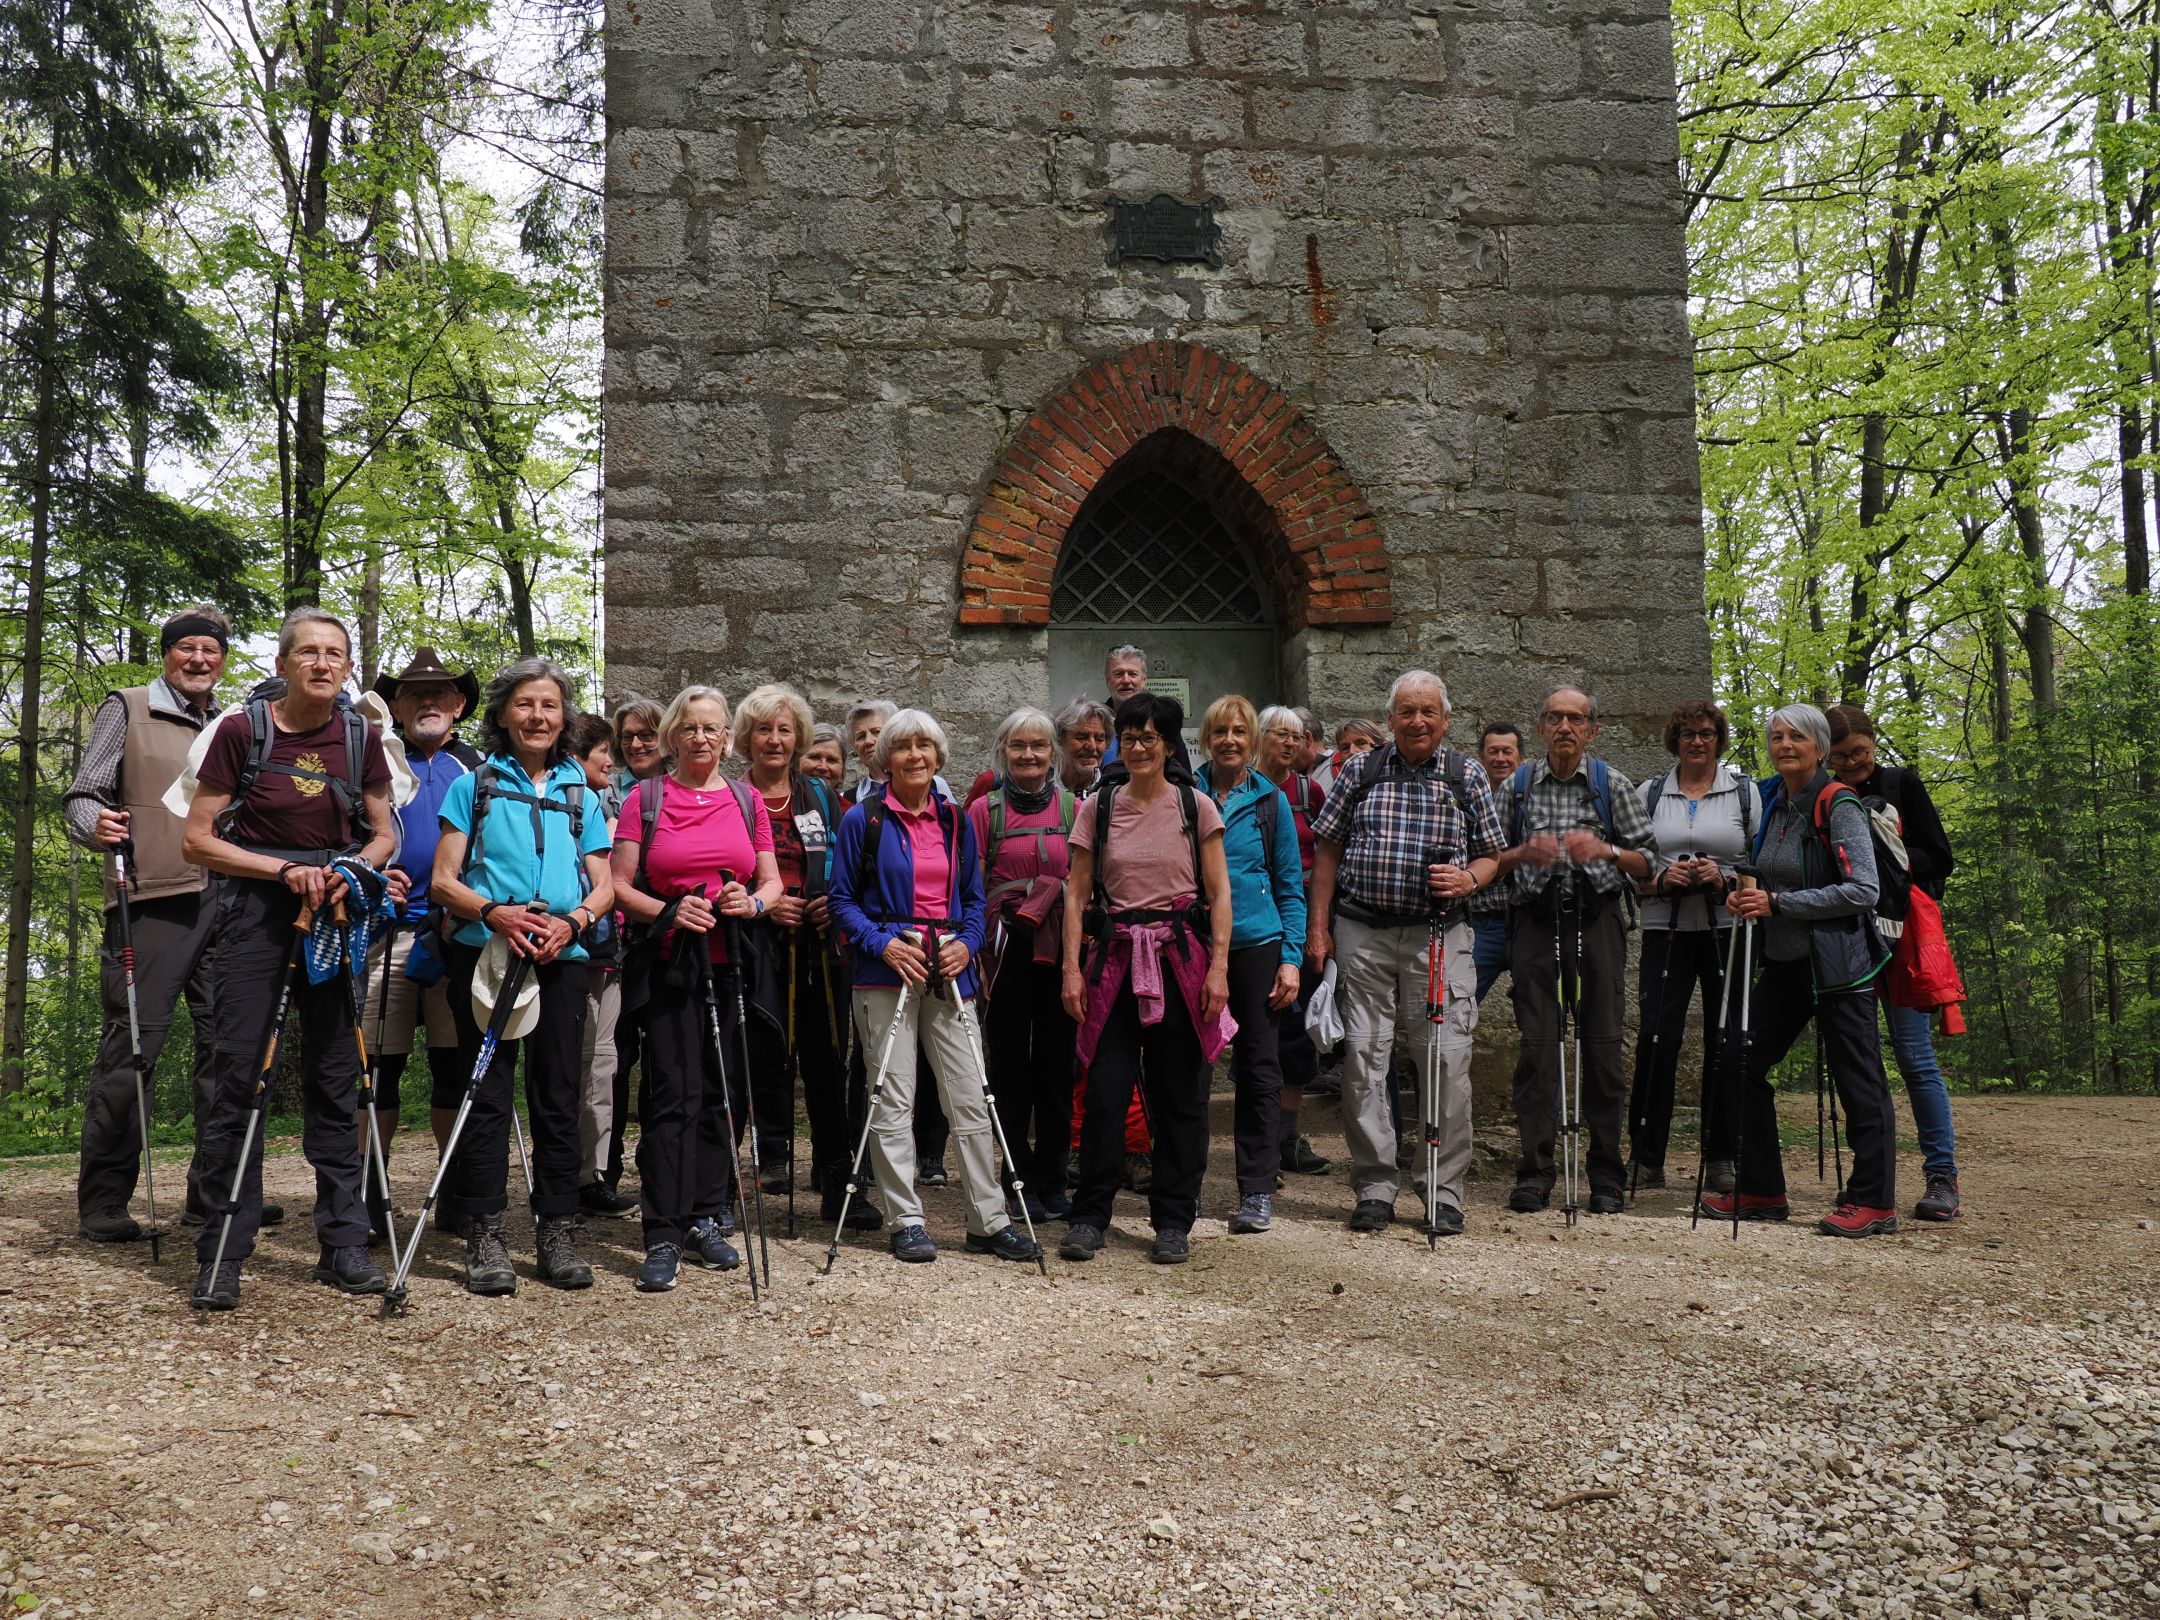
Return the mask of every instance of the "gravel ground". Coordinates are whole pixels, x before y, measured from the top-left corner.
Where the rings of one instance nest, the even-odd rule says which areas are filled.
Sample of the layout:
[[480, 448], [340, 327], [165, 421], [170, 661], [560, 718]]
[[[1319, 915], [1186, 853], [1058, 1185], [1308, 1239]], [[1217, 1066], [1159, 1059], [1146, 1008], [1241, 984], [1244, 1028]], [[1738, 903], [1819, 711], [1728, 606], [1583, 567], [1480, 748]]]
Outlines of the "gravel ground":
[[[672, 1296], [633, 1295], [634, 1223], [594, 1223], [599, 1286], [564, 1296], [529, 1278], [529, 1230], [512, 1245], [528, 1275], [514, 1300], [477, 1301], [451, 1281], [458, 1245], [431, 1238], [401, 1319], [309, 1283], [308, 1171], [294, 1152], [272, 1157], [268, 1182], [296, 1215], [251, 1262], [242, 1311], [205, 1319], [188, 1309], [185, 1247], [93, 1249], [72, 1236], [72, 1164], [6, 1165], [0, 1208], [0, 1595], [25, 1614], [172, 1615], [1428, 1616], [2160, 1616], [2160, 1343], [2151, 1167], [2160, 1144], [2160, 1102], [2082, 1099], [1959, 1102], [1968, 1219], [1856, 1245], [1815, 1237], [1808, 1226], [1689, 1229], [1683, 1193], [1645, 1196], [1639, 1213], [1581, 1223], [1503, 1214], [1504, 1177], [1474, 1183], [1470, 1233], [1433, 1251], [1408, 1231], [1351, 1239], [1341, 1175], [1293, 1184], [1273, 1234], [1229, 1240], [1218, 1218], [1230, 1184], [1221, 1139], [1190, 1267], [1151, 1268], [1137, 1206], [1093, 1265], [1027, 1270], [958, 1255], [958, 1191], [928, 1194], [942, 1261], [910, 1270], [863, 1246], [819, 1280], [822, 1237], [775, 1244], [773, 1295], [753, 1310], [742, 1277], [689, 1272]], [[1811, 1152], [1791, 1155], [1797, 1207], [1817, 1204]], [[406, 1152], [399, 1196], [416, 1206], [424, 1153]]]

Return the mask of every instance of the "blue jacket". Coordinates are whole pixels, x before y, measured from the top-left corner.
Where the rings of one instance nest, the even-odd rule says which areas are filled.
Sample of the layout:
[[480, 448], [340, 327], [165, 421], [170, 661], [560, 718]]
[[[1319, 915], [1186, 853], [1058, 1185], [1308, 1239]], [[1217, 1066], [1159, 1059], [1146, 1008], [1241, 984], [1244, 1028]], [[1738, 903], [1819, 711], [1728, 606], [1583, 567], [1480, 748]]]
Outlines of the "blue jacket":
[[[857, 892], [870, 800], [851, 806], [841, 821], [834, 849], [830, 893], [830, 907], [855, 954], [853, 982], [858, 987], [898, 988], [903, 980], [883, 959], [883, 948], [912, 927], [914, 883], [912, 844], [906, 828], [888, 811], [878, 842], [875, 871], [870, 874], [869, 892]], [[978, 850], [971, 822], [954, 805], [951, 797], [932, 791], [952, 873], [948, 915], [958, 923], [953, 935], [968, 946], [971, 960], [959, 979], [959, 993], [972, 998], [979, 987], [973, 959], [983, 946], [986, 924], [986, 902]]]
[[[1302, 964], [1307, 912], [1295, 816], [1289, 801], [1276, 784], [1255, 769], [1219, 804], [1225, 827], [1223, 848], [1227, 866], [1233, 918], [1231, 944], [1233, 950], [1280, 939], [1282, 963], [1295, 967]], [[1263, 815], [1276, 817], [1273, 873], [1268, 872], [1260, 820]], [[1202, 790], [1210, 789], [1212, 764], [1204, 764], [1197, 774]]]

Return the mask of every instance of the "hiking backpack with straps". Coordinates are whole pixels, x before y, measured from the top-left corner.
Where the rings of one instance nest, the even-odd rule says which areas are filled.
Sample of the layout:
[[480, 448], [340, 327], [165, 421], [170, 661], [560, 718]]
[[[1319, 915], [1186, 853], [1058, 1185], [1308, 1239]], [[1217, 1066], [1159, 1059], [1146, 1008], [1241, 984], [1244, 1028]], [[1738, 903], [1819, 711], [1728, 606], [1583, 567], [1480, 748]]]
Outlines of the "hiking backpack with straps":
[[[1590, 788], [1604, 838], [1610, 844], [1614, 839], [1613, 805], [1610, 772], [1605, 760], [1593, 758], [1587, 761]], [[1511, 810], [1510, 842], [1513, 847], [1523, 845], [1526, 835], [1527, 795], [1535, 760], [1519, 765], [1510, 778]]]
[[[986, 873], [993, 869], [1006, 834], [1006, 808], [1004, 790], [1001, 786], [992, 788], [986, 796], [988, 819], [983, 864]], [[1058, 810], [1057, 836], [1062, 838], [1069, 835], [1077, 816], [1077, 796], [1061, 786], [1054, 788]], [[1052, 830], [1046, 827], [1022, 829], [1025, 835], [1034, 837], [1038, 860], [1047, 864], [1046, 840]]]
[[[1720, 762], [1718, 768], [1739, 791], [1744, 842], [1752, 849], [1759, 848], [1757, 824], [1760, 819], [1760, 808], [1757, 795], [1747, 777], [1732, 765]], [[1645, 813], [1653, 823], [1658, 805], [1664, 793], [1668, 772], [1660, 774], [1649, 782]]]
[[[891, 921], [871, 909], [869, 900], [876, 892], [876, 857], [888, 815], [885, 790], [881, 787], [860, 801], [865, 817], [865, 827], [860, 841], [855, 877], [856, 904], [875, 920]], [[958, 810], [948, 798], [934, 794], [940, 831], [950, 837], [954, 863], [957, 868], [959, 849]], [[952, 880], [956, 886], [959, 881], [959, 873], [955, 870]]]
[[[586, 788], [583, 780], [567, 786], [568, 798], [562, 799], [527, 793], [505, 785], [501, 767], [489, 758], [474, 768], [474, 798], [470, 833], [458, 874], [462, 882], [479, 860], [492, 799], [499, 798], [531, 806], [537, 874], [544, 866], [545, 834], [544, 813], [551, 811], [569, 816], [574, 862], [581, 898], [591, 892], [591, 880], [584, 863], [583, 840]], [[613, 915], [596, 917], [588, 929], [586, 943], [596, 946], [612, 945]]]
[[1829, 829], [1829, 817], [1840, 794], [1856, 798], [1866, 815], [1877, 874], [1878, 891], [1874, 909], [1879, 934], [1893, 943], [1902, 933], [1911, 908], [1912, 881], [1909, 855], [1903, 842], [1901, 817], [1895, 807], [1881, 797], [1859, 795], [1854, 789], [1833, 781], [1816, 795], [1810, 817], [1831, 872], [1837, 872], [1837, 850]]
[[[1358, 757], [1350, 793], [1345, 806], [1345, 826], [1352, 825], [1357, 807], [1384, 776], [1384, 760], [1399, 757], [1391, 743], [1367, 750]], [[1442, 744], [1439, 750], [1442, 763], [1442, 777], [1468, 828], [1470, 816], [1467, 782], [1468, 756], [1453, 747]]]
[[249, 729], [248, 746], [229, 805], [220, 814], [215, 829], [220, 837], [228, 837], [259, 778], [266, 773], [326, 784], [345, 811], [355, 848], [364, 844], [374, 835], [364, 806], [364, 769], [368, 722], [355, 708], [341, 699], [333, 710], [342, 721], [347, 769], [343, 777], [271, 761], [277, 731], [271, 711], [272, 702], [286, 693], [286, 683], [278, 678], [258, 684], [246, 699], [243, 712]]
[[[1113, 782], [1100, 787], [1093, 801], [1092, 894], [1086, 913], [1087, 931], [1101, 942], [1106, 942], [1116, 918], [1104, 880], [1105, 861], [1112, 821], [1112, 800], [1119, 783]], [[1190, 782], [1171, 782], [1178, 795], [1184, 825], [1190, 849], [1194, 894], [1193, 902], [1178, 915], [1188, 917], [1196, 928], [1205, 928], [1208, 913], [1197, 804], [1197, 790]], [[1102, 958], [1098, 955], [1097, 972]]]

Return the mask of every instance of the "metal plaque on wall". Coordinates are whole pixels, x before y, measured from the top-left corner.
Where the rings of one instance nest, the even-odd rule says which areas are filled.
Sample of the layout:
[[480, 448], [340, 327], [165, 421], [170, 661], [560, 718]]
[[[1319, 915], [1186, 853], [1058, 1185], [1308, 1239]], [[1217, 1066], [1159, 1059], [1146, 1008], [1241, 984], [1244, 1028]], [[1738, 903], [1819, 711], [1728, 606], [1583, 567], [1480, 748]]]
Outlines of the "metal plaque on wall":
[[1114, 266], [1130, 259], [1202, 263], [1215, 268], [1221, 268], [1220, 229], [1214, 216], [1221, 199], [1212, 196], [1197, 203], [1184, 202], [1168, 194], [1158, 194], [1143, 202], [1128, 202], [1115, 196], [1110, 197], [1112, 243], [1107, 261]]

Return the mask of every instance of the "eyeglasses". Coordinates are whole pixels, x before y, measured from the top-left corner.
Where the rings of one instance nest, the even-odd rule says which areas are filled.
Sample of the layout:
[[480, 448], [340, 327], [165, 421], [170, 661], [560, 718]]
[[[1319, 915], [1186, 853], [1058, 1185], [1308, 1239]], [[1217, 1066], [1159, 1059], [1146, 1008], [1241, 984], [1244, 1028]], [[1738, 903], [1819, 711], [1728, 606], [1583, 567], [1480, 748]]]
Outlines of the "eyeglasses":
[[714, 724], [690, 723], [681, 723], [677, 728], [679, 734], [696, 739], [721, 739], [727, 736], [729, 730], [726, 726]]
[[1121, 734], [1120, 741], [1121, 749], [1128, 752], [1133, 750], [1150, 751], [1162, 748], [1163, 738], [1151, 732], [1127, 732]]
[[1679, 732], [1679, 740], [1690, 742], [1708, 742], [1715, 743], [1717, 739], [1717, 732], [1713, 729], [1698, 729]]
[[621, 734], [621, 741], [625, 747], [643, 743], [657, 743], [657, 735], [651, 731], [626, 729]]
[[349, 653], [343, 650], [322, 648], [296, 648], [285, 656], [288, 661], [312, 666], [336, 667], [348, 661]]

